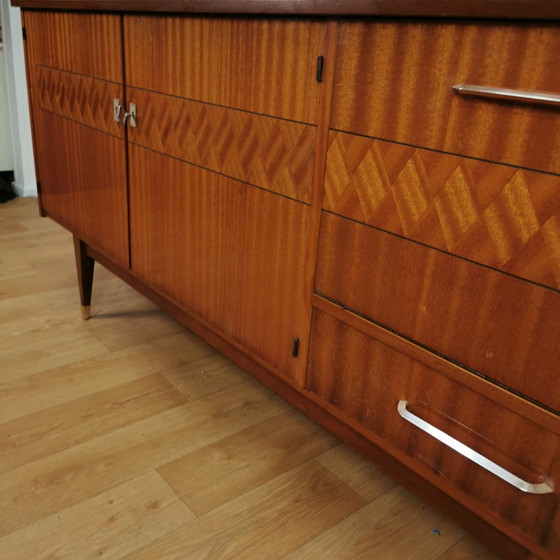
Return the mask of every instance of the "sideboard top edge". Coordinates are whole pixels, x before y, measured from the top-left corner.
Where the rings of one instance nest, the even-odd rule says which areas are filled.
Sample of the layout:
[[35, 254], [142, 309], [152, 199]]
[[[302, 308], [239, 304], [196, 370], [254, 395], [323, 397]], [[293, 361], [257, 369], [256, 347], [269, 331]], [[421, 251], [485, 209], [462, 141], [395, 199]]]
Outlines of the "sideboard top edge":
[[556, 0], [142, 0], [11, 0], [11, 5], [29, 9], [97, 11], [185, 13], [204, 13], [282, 15], [412, 17], [461, 18], [540, 20], [560, 20], [560, 2]]

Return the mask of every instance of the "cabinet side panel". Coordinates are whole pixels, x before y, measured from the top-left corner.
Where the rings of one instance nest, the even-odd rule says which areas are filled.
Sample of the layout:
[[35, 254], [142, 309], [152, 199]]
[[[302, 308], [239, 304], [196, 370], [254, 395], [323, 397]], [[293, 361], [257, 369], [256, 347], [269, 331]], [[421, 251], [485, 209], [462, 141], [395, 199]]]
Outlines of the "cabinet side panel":
[[285, 377], [293, 379], [305, 364], [292, 356], [293, 339], [302, 336], [303, 270], [309, 208], [305, 205], [142, 148], [132, 145], [130, 151], [132, 269], [138, 277], [204, 323], [239, 345], [251, 356]]
[[315, 22], [248, 18], [214, 18], [125, 16], [125, 33], [127, 76], [129, 85], [187, 98], [308, 123], [315, 123], [320, 83], [316, 79], [317, 58], [321, 53], [325, 30], [324, 24]]

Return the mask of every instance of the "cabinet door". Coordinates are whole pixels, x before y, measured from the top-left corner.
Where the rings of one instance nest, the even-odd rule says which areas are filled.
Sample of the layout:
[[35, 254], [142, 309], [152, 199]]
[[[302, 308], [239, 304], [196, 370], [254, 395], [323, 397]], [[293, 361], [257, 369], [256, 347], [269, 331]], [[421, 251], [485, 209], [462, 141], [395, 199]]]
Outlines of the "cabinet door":
[[132, 267], [134, 274], [208, 326], [219, 332], [265, 366], [290, 379], [295, 379], [305, 364], [292, 356], [293, 339], [302, 335], [303, 285], [303, 271], [309, 207], [304, 204], [131, 144], [130, 155]]
[[41, 188], [41, 202], [43, 211], [84, 241], [97, 249], [121, 266], [128, 267], [128, 220], [124, 129], [114, 118], [113, 99], [123, 101], [122, 37], [120, 16], [70, 13], [26, 12], [29, 81], [32, 103], [36, 161]]
[[317, 21], [243, 17], [162, 17], [127, 15], [124, 22], [128, 100], [137, 106], [136, 127], [129, 129], [131, 259], [133, 273], [269, 369], [295, 382], [303, 378], [304, 360], [292, 356], [295, 338], [301, 337], [306, 314], [304, 266], [308, 237], [309, 205], [315, 157], [317, 107], [321, 84], [316, 81], [317, 57], [323, 53], [325, 25]]

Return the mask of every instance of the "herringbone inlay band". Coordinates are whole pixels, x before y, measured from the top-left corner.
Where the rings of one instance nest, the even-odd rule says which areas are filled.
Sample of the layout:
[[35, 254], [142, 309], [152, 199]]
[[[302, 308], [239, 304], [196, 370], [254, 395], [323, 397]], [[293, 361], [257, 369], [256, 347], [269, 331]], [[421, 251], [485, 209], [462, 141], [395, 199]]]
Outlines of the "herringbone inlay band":
[[45, 110], [108, 133], [121, 138], [124, 136], [123, 127], [113, 119], [113, 99], [123, 99], [122, 88], [119, 84], [46, 67], [37, 66], [37, 88], [40, 107]]
[[331, 131], [329, 143], [323, 207], [338, 214], [357, 220], [498, 269], [556, 288], [560, 286], [560, 178], [554, 176], [372, 139], [339, 132]]
[[315, 126], [307, 125], [150, 92], [129, 87], [127, 93], [129, 100], [137, 105], [138, 117], [138, 126], [129, 130], [129, 137], [132, 142], [210, 169], [229, 176], [305, 202], [309, 202], [314, 159]]

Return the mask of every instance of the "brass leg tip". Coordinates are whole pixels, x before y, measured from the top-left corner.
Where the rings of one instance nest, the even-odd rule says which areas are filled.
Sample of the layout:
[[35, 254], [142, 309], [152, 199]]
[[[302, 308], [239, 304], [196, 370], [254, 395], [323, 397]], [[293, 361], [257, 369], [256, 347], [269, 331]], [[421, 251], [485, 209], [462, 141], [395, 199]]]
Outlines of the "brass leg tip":
[[87, 305], [89, 306], [82, 306], [82, 318], [83, 320], [87, 320], [90, 319], [91, 313], [90, 314], [91, 308], [91, 306]]

